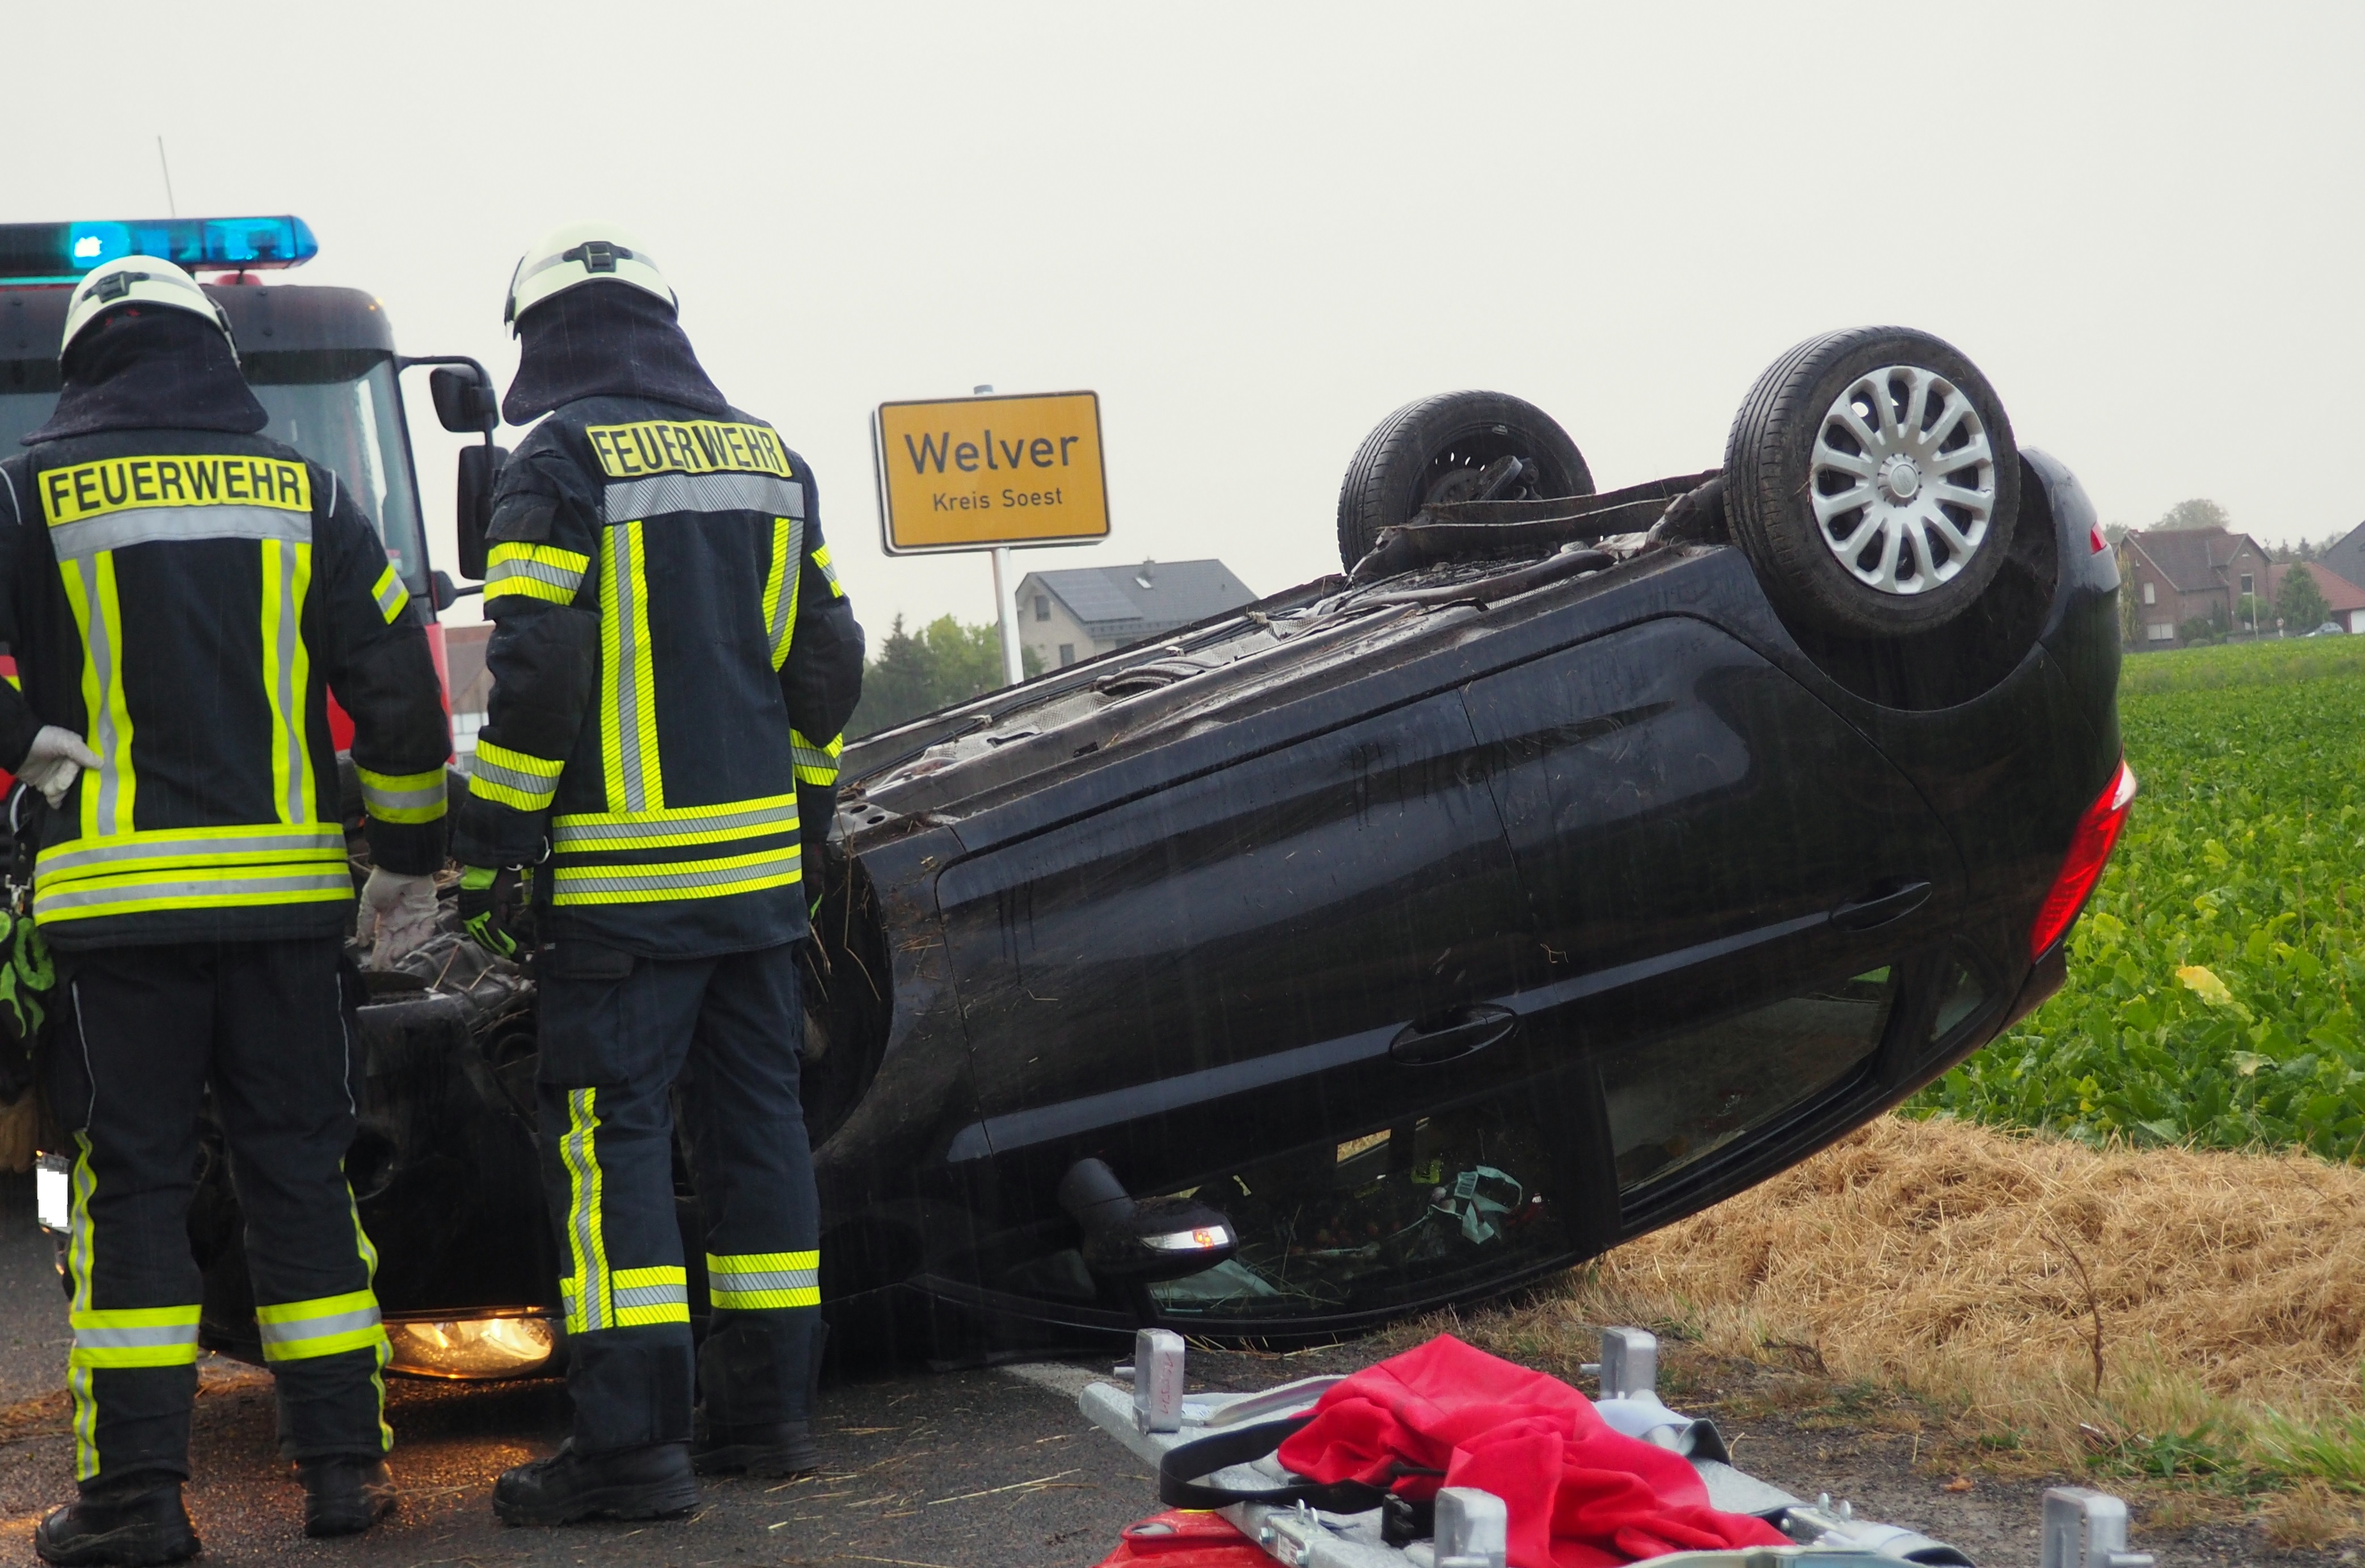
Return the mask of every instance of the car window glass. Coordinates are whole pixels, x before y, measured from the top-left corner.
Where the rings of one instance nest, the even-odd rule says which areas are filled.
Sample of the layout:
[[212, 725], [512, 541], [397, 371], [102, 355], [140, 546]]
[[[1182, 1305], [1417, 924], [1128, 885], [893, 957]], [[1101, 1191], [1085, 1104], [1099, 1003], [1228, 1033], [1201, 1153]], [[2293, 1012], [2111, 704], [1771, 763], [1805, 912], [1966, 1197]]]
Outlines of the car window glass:
[[264, 433], [335, 471], [381, 534], [398, 570], [417, 592], [425, 586], [419, 507], [412, 484], [390, 356], [373, 351], [252, 352], [241, 363], [251, 386], [271, 418]]
[[1656, 1185], [1708, 1159], [1720, 1148], [1834, 1088], [1866, 1062], [1879, 1044], [1896, 993], [1893, 971], [1885, 967], [1690, 1031], [1609, 1056], [1599, 1069], [1621, 1193]]
[[[391, 559], [414, 591], [423, 590], [425, 562], [420, 547], [421, 522], [399, 412], [391, 358], [379, 351], [252, 352], [241, 363], [251, 386], [270, 418], [264, 433], [335, 471], [384, 538]], [[0, 457], [19, 452], [19, 437], [44, 423], [55, 407], [61, 383], [54, 361], [0, 362]]]
[[1226, 1214], [1240, 1240], [1233, 1259], [1195, 1275], [1149, 1287], [1166, 1320], [1346, 1316], [1439, 1297], [1545, 1264], [1570, 1248], [1550, 1146], [1530, 1111], [1506, 1101], [1430, 1116], [1242, 1167], [1193, 1189], [1194, 1195]]
[[1958, 958], [1949, 959], [1947, 975], [1940, 991], [1940, 1001], [1929, 1032], [1933, 1043], [1948, 1036], [1984, 1007], [1990, 997], [1989, 988], [1979, 975]]

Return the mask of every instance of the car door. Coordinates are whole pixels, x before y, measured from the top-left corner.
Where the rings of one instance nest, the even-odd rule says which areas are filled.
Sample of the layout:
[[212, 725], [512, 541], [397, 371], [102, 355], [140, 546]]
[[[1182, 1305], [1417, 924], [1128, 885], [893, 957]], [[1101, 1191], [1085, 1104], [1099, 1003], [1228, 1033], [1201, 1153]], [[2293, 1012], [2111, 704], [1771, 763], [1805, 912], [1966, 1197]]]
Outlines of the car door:
[[1707, 622], [1675, 615], [1641, 623], [1479, 679], [1467, 689], [1468, 710], [1497, 790], [1530, 924], [1551, 973], [1517, 1001], [1531, 1038], [1585, 1055], [1598, 1077], [1605, 1157], [1630, 1211], [1648, 1190], [1746, 1150], [1748, 1139], [1869, 1070], [1894, 1006], [1899, 956], [1936, 936], [1961, 896], [1960, 859], [1940, 822], [1901, 773], [1826, 705], [1749, 647]]
[[1509, 846], [1459, 693], [1449, 690], [1200, 775], [947, 868], [936, 889], [970, 1044], [982, 1118], [953, 1148], [955, 1161], [988, 1162], [1015, 1213], [1045, 1204], [1067, 1167], [1087, 1155], [1106, 1159], [1136, 1193], [1155, 1193], [1292, 1145], [1316, 1146], [1399, 1117], [1440, 1095], [1436, 1061], [1455, 1055], [1506, 1064], [1452, 1075], [1460, 1089], [1513, 1070], [1504, 1051], [1517, 1020], [1498, 1001], [1533, 962]]

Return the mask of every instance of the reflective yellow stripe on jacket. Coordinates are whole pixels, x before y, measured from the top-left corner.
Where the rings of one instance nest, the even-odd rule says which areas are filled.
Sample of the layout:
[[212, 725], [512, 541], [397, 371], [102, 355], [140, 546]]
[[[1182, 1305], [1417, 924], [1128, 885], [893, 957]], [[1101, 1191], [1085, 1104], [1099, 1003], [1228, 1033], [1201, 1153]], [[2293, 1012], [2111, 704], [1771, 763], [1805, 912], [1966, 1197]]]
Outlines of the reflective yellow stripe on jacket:
[[342, 900], [353, 888], [342, 830], [332, 823], [295, 826], [277, 824], [143, 831], [73, 840], [42, 850], [36, 862], [35, 917], [39, 923], [166, 910]]
[[839, 760], [843, 747], [843, 736], [835, 737], [824, 745], [817, 745], [792, 728], [790, 733], [796, 776], [801, 783], [821, 786], [835, 785], [839, 775]]
[[488, 555], [488, 573], [483, 595], [488, 603], [505, 598], [528, 598], [563, 604], [572, 602], [590, 562], [588, 555], [549, 545], [506, 541], [492, 546]]
[[792, 794], [708, 806], [638, 812], [565, 814], [553, 819], [551, 880], [553, 904], [649, 902], [723, 896], [797, 883], [801, 879], [798, 806]]
[[387, 823], [418, 823], [441, 820], [447, 812], [447, 789], [443, 768], [411, 775], [398, 776], [385, 775], [356, 767], [364, 803], [371, 816]]
[[565, 765], [564, 759], [547, 759], [479, 740], [471, 767], [471, 794], [523, 812], [541, 812], [550, 808]]

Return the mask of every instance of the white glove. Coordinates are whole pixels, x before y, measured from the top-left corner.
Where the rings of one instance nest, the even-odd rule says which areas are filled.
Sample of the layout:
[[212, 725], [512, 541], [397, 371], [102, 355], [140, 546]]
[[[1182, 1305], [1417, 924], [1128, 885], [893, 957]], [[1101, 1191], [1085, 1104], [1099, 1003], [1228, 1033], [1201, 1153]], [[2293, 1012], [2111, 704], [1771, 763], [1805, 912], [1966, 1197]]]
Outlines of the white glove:
[[103, 760], [73, 732], [56, 726], [44, 726], [38, 732], [26, 756], [16, 771], [17, 776], [43, 795], [52, 808], [59, 806], [83, 769], [100, 769]]
[[393, 969], [400, 960], [424, 945], [436, 932], [438, 906], [434, 878], [425, 875], [405, 875], [378, 867], [372, 869], [361, 894], [356, 927], [357, 938], [370, 945], [366, 968], [382, 970]]

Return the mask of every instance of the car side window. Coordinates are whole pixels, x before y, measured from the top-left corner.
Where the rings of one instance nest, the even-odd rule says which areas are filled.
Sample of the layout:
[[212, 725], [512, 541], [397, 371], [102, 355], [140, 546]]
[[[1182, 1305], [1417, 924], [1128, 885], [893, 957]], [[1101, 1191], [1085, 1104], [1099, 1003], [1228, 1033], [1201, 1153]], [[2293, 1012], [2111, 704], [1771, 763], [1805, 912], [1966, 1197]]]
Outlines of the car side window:
[[1898, 991], [1893, 965], [1795, 995], [1721, 1021], [1617, 1052], [1600, 1062], [1599, 1072], [1621, 1195], [1654, 1187], [1700, 1165], [1724, 1147], [1838, 1087], [1868, 1064], [1880, 1044]]

